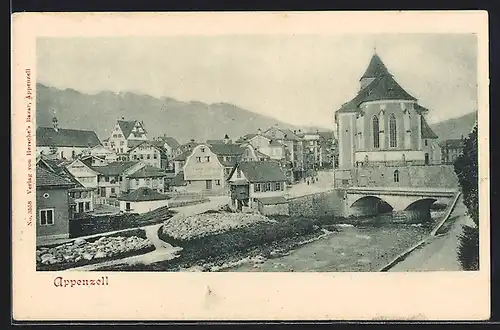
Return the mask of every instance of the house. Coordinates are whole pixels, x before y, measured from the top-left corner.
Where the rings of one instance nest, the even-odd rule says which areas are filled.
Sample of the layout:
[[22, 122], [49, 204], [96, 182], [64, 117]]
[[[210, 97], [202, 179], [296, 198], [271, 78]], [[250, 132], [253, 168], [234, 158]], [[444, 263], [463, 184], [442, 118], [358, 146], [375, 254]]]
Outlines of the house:
[[320, 148], [319, 155], [319, 168], [327, 168], [331, 169], [335, 167], [336, 142], [333, 131], [316, 131], [319, 136], [319, 144]]
[[259, 151], [254, 147], [250, 144], [249, 144], [242, 148], [244, 148], [244, 150], [241, 156], [241, 161], [247, 161], [245, 162], [254, 161], [270, 161], [271, 157]]
[[72, 215], [70, 209], [70, 202], [69, 189], [73, 188], [74, 184], [68, 180], [47, 169], [42, 166], [36, 166], [36, 232], [37, 242], [54, 239], [69, 238], [69, 222]]
[[320, 167], [321, 150], [320, 145], [320, 141], [321, 137], [317, 131], [315, 132], [305, 132], [300, 135], [302, 139], [303, 143], [303, 150], [304, 166], [305, 170], [310, 169], [316, 169]]
[[129, 161], [134, 161], [139, 160], [142, 162], [157, 168], [166, 169], [168, 162], [166, 151], [164, 149], [162, 144], [157, 141], [141, 141], [138, 144], [130, 148], [128, 152], [129, 156]]
[[96, 156], [89, 155], [85, 155], [87, 156], [79, 156], [77, 159], [81, 161], [88, 166], [105, 166], [109, 164], [111, 162]]
[[40, 156], [37, 161], [37, 166], [41, 167], [71, 182], [74, 186], [68, 190], [68, 192], [72, 200], [70, 207], [72, 211], [71, 214], [74, 216], [84, 213], [93, 212], [95, 208], [95, 201], [97, 194], [97, 173], [92, 170], [78, 159], [68, 164], [62, 163], [57, 164], [53, 161]]
[[98, 172], [98, 197], [109, 197], [113, 198], [119, 196], [122, 189], [127, 192], [128, 188], [128, 184], [123, 180], [130, 174], [147, 165], [138, 161], [118, 161], [116, 162], [112, 162], [105, 166], [101, 166], [91, 167], [94, 171]]
[[[286, 195], [286, 184], [287, 178], [278, 163], [266, 161], [263, 162], [260, 161], [256, 162], [241, 162], [235, 165], [229, 179], [230, 191], [230, 205], [233, 209], [242, 210], [243, 207], [248, 207], [255, 210], [259, 210], [259, 200], [262, 205], [277, 205], [282, 203]], [[276, 207], [279, 213], [287, 213], [287, 207]], [[270, 197], [275, 198], [275, 204], [269, 204], [271, 200], [266, 199]]]
[[104, 145], [114, 150], [119, 156], [126, 157], [127, 152], [136, 145], [143, 141], [147, 141], [148, 139], [147, 132], [142, 121], [134, 120], [126, 121], [122, 116], [121, 120], [117, 120], [115, 125], [109, 138], [104, 141]]
[[182, 170], [184, 173], [184, 179], [187, 183], [186, 190], [192, 192], [199, 192], [206, 191], [222, 193], [225, 192], [226, 187], [225, 176], [225, 167], [219, 158], [218, 154], [214, 153], [208, 144], [198, 144], [187, 157]]
[[169, 161], [170, 160], [171, 160], [177, 156], [182, 153], [181, 146], [178, 141], [174, 138], [170, 136], [163, 135], [163, 136], [158, 137], [154, 140], [158, 143], [159, 141], [165, 150]]
[[94, 131], [71, 129], [63, 129], [58, 127], [58, 120], [55, 116], [53, 119], [53, 127], [38, 127], [36, 131], [36, 136], [37, 156], [42, 155], [56, 159], [66, 159], [71, 160], [76, 158], [80, 154], [90, 148], [101, 145], [101, 143]]
[[[118, 160], [118, 156], [116, 152], [112, 149], [103, 145], [98, 145], [86, 150], [83, 154], [83, 155], [88, 156], [92, 156], [97, 157], [106, 161], [107, 163], [116, 161]], [[105, 144], [108, 139], [107, 139], [103, 141]]]
[[268, 136], [272, 139], [281, 143], [285, 145], [286, 149], [286, 155], [285, 160], [291, 163], [292, 175], [294, 180], [298, 180], [302, 177], [304, 172], [307, 167], [307, 164], [305, 164], [304, 145], [300, 130], [298, 134], [296, 130], [292, 131], [289, 129], [283, 128], [276, 126], [274, 126], [267, 129], [264, 134]]
[[148, 187], [141, 187], [125, 195], [123, 195], [118, 198], [120, 205], [120, 211], [127, 212], [136, 213], [140, 214], [152, 211], [161, 207], [168, 206], [168, 201], [169, 197], [158, 192]]
[[456, 160], [462, 153], [464, 141], [463, 139], [451, 139], [440, 142], [439, 145], [441, 149], [441, 162], [444, 164], [453, 164]]
[[177, 174], [183, 171], [183, 168], [189, 155], [191, 155], [192, 151], [193, 150], [188, 150], [181, 153], [181, 154], [177, 156], [173, 159], [174, 167], [174, 173]]
[[207, 140], [206, 143], [210, 145], [215, 144], [230, 144], [234, 143], [232, 141], [227, 134], [225, 134], [224, 139], [220, 140]]
[[221, 144], [213, 144], [209, 146], [211, 151], [218, 157], [219, 161], [224, 167], [224, 181], [227, 181], [230, 173], [235, 164], [240, 161], [242, 155], [245, 149], [237, 144], [223, 143]]
[[146, 165], [134, 171], [130, 171], [128, 175], [125, 176], [124, 181], [124, 185], [122, 191], [124, 193], [138, 189], [142, 187], [147, 187], [161, 193], [165, 193], [165, 181], [167, 177], [167, 173], [159, 168], [150, 165]]

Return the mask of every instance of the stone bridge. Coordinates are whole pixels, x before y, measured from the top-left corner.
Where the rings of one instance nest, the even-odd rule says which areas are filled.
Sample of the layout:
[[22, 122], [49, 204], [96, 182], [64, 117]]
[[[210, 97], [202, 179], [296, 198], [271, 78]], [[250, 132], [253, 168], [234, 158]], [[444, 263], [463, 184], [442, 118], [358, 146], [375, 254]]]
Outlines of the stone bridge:
[[449, 204], [458, 192], [458, 189], [442, 188], [424, 188], [402, 187], [351, 187], [346, 189], [344, 198], [346, 203], [346, 214], [352, 216], [369, 216], [392, 211], [403, 211], [411, 217], [430, 217], [430, 209], [433, 203], [437, 201], [441, 203]]

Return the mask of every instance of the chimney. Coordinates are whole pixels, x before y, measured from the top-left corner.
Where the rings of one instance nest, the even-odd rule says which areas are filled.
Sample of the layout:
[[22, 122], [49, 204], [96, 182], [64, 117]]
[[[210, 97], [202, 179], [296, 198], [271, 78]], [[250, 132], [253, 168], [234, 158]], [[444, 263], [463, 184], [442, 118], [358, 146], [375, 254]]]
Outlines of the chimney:
[[122, 116], [121, 119], [122, 120], [126, 119]]
[[261, 135], [262, 133], [261, 129], [259, 127], [257, 131], [258, 135]]
[[195, 142], [195, 139], [191, 139], [190, 142]]
[[295, 128], [293, 132], [294, 132], [295, 135], [297, 132], [297, 130]]
[[299, 129], [299, 133], [301, 133], [301, 129]]
[[224, 139], [224, 143], [227, 144], [229, 143], [229, 136], [226, 134], [225, 133]]

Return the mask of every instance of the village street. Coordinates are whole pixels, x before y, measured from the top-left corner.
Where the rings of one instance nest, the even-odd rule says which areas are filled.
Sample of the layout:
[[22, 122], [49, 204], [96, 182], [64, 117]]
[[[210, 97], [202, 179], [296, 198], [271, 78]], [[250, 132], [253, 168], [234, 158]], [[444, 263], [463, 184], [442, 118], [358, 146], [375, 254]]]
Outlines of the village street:
[[[132, 265], [137, 263], [150, 264], [150, 263], [173, 259], [179, 249], [159, 239], [158, 235], [158, 231], [162, 224], [158, 224], [141, 227], [139, 227], [145, 230], [147, 238], [154, 244], [155, 250], [151, 252], [144, 254], [121, 259], [115, 260], [79, 267], [68, 269], [68, 271], [85, 271], [94, 270], [98, 268], [124, 264]], [[172, 218], [190, 216], [202, 213], [208, 210], [214, 210], [228, 203], [228, 196], [215, 196], [213, 197], [209, 197], [210, 201], [205, 203], [181, 207], [171, 209], [177, 212]], [[81, 237], [85, 239], [87, 237]]]

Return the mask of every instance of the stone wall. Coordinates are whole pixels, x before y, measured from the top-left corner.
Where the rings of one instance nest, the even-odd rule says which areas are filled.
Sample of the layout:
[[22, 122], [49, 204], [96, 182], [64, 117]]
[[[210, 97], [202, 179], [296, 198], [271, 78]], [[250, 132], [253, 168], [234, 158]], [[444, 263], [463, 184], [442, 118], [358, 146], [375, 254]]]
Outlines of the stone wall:
[[343, 216], [346, 210], [344, 198], [345, 191], [341, 189], [336, 189], [325, 192], [307, 195], [289, 199], [289, 212], [291, 216], [312, 216], [310, 217], [319, 216]]
[[[372, 187], [417, 187], [454, 188], [458, 187], [458, 181], [452, 165], [424, 165], [420, 166], [416, 165], [410, 166], [392, 166], [380, 165], [376, 166], [359, 167], [355, 168], [354, 185]], [[398, 181], [395, 180], [395, 171], [398, 170]]]

